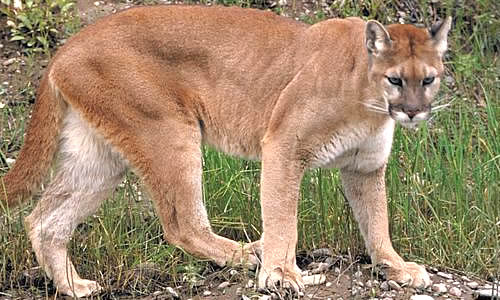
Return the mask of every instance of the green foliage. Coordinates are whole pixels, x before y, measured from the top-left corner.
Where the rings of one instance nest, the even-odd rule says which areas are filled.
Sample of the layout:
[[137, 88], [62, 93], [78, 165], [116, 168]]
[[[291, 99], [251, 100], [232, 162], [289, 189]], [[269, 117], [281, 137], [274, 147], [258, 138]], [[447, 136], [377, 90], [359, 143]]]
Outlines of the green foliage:
[[76, 29], [74, 14], [74, 3], [70, 0], [28, 0], [23, 2], [21, 8], [14, 8], [13, 4], [13, 0], [0, 0], [6, 7], [0, 9], [0, 13], [7, 15], [7, 24], [10, 30], [9, 35], [11, 41], [17, 41], [23, 45], [25, 52], [48, 52], [49, 49], [55, 47], [59, 40]]

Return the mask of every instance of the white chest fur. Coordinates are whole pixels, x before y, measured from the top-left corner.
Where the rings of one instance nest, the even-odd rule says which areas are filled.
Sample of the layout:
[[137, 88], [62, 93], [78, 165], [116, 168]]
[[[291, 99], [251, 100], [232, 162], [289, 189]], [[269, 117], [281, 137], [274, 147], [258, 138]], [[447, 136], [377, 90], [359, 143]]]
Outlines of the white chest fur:
[[358, 124], [354, 127], [346, 127], [340, 130], [331, 137], [329, 141], [319, 148], [315, 154], [316, 160], [313, 161], [312, 167], [337, 168], [343, 168], [347, 167], [354, 170], [358, 170], [364, 172], [369, 172], [377, 169], [387, 162], [391, 149], [395, 123], [393, 119], [388, 119], [382, 126], [376, 129], [370, 128], [369, 124]]

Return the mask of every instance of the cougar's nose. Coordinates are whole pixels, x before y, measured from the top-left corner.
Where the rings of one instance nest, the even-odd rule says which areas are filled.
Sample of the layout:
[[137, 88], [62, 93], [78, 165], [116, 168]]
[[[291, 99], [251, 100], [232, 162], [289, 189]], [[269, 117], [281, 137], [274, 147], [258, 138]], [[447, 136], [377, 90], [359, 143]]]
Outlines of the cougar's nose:
[[402, 107], [402, 111], [407, 114], [410, 120], [418, 114], [422, 112], [422, 108], [417, 106], [405, 105]]

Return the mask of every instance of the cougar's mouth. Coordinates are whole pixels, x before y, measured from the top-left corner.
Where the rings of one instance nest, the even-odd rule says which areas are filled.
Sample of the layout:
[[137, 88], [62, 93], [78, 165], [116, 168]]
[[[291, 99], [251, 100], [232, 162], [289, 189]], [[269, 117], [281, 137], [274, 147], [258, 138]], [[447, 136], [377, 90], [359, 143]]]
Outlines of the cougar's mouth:
[[419, 107], [411, 107], [406, 105], [400, 104], [389, 104], [388, 109], [389, 115], [395, 120], [400, 123], [403, 127], [410, 128], [415, 128], [420, 122], [429, 120], [430, 115], [431, 111], [431, 107], [430, 105]]

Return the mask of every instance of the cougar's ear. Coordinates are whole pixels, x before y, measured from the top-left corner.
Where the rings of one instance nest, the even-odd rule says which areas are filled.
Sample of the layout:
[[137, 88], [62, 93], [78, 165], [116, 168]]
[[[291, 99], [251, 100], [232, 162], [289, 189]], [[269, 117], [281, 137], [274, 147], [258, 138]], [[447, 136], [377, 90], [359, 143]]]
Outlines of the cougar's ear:
[[430, 32], [434, 46], [438, 52], [441, 56], [444, 54], [447, 49], [447, 36], [449, 31], [451, 27], [452, 18], [451, 17], [447, 17], [447, 18], [439, 22], [438, 22], [431, 26]]
[[365, 36], [365, 44], [369, 54], [376, 56], [380, 55], [383, 52], [391, 48], [391, 40], [388, 32], [383, 25], [378, 22], [374, 20], [371, 20], [366, 23]]

